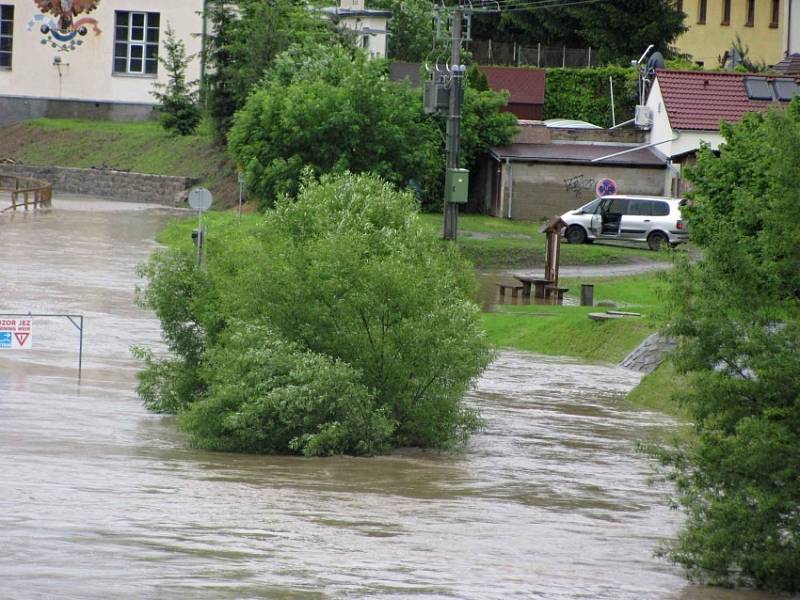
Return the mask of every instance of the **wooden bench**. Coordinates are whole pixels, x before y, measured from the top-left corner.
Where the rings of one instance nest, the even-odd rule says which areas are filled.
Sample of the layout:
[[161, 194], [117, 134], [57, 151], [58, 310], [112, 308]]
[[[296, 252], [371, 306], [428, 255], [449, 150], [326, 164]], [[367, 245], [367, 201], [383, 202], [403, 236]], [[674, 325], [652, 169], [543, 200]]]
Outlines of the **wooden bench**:
[[499, 294], [501, 298], [505, 298], [505, 293], [507, 289], [511, 291], [511, 297], [516, 299], [519, 295], [519, 291], [523, 291], [523, 285], [519, 284], [497, 283], [499, 290]]

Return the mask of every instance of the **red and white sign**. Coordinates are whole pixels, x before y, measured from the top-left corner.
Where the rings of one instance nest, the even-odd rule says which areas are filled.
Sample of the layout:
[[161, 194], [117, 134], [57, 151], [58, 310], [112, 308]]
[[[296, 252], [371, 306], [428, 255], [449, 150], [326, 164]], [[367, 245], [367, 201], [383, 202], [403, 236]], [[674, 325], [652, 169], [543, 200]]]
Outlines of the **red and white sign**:
[[33, 344], [32, 327], [32, 319], [28, 318], [0, 318], [0, 350], [5, 349], [20, 350], [31, 349]]

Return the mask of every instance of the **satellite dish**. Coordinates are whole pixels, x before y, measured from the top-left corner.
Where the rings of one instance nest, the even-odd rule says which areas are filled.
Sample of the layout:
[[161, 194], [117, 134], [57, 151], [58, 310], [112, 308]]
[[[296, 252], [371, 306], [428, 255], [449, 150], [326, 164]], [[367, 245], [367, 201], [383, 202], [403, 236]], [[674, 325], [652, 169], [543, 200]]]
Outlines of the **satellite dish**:
[[654, 52], [650, 57], [647, 62], [646, 67], [646, 71], [649, 75], [657, 69], [663, 69], [665, 66], [665, 61], [663, 55], [659, 52]]

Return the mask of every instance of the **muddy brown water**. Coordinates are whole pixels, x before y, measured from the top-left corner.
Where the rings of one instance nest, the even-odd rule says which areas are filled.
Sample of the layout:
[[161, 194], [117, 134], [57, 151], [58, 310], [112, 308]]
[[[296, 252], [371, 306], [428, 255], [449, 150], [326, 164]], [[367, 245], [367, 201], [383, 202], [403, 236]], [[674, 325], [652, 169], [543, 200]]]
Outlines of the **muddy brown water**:
[[665, 416], [626, 407], [623, 397], [639, 376], [615, 367], [504, 351], [467, 398], [482, 411], [486, 428], [473, 437], [463, 453], [443, 454], [407, 450], [383, 457], [314, 459], [250, 456], [201, 452], [187, 447], [172, 418], [146, 413], [134, 393], [136, 364], [127, 351], [131, 343], [158, 345], [158, 322], [132, 305], [135, 266], [155, 247], [153, 236], [170, 212], [136, 205], [57, 198], [51, 211], [0, 217], [0, 255], [4, 257], [1, 312], [83, 313], [86, 317], [84, 371], [80, 385], [76, 379], [77, 331], [62, 319], [34, 319], [33, 351], [0, 351], [0, 598], [469, 598], [743, 600], [771, 598], [757, 593], [703, 588], [687, 584], [680, 571], [652, 555], [657, 544], [676, 532], [681, 516], [665, 507], [666, 487], [646, 484], [652, 465], [634, 449], [635, 441], [673, 423]]

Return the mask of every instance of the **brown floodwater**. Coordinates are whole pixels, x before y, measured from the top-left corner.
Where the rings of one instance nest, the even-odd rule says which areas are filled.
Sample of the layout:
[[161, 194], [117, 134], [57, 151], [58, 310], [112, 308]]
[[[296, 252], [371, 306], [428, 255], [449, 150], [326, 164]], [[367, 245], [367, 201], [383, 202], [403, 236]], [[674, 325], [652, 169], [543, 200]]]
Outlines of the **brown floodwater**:
[[83, 378], [76, 381], [78, 331], [64, 318], [35, 318], [32, 351], [0, 351], [0, 598], [193, 598], [354, 598], [755, 600], [772, 597], [752, 592], [709, 589], [688, 584], [679, 570], [652, 555], [657, 546], [676, 532], [682, 517], [666, 507], [667, 486], [647, 484], [653, 465], [635, 450], [635, 442], [673, 424], [668, 417], [627, 407], [623, 395], [639, 380], [636, 374], [608, 365], [585, 365], [575, 361], [505, 351], [477, 383], [467, 400], [480, 409], [486, 424], [461, 453], [446, 454], [408, 450], [384, 457], [312, 459], [208, 453], [188, 448], [172, 418], [146, 412], [134, 392], [137, 364], [128, 353], [130, 344], [159, 345], [159, 329], [155, 317], [133, 306], [134, 269], [155, 246], [153, 236], [171, 212], [139, 205], [57, 198], [51, 211], [0, 215], [0, 254], [3, 258], [0, 312], [70, 313], [86, 315]]

